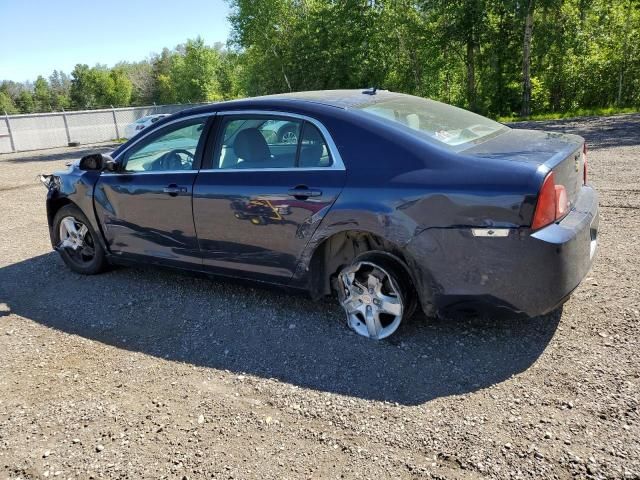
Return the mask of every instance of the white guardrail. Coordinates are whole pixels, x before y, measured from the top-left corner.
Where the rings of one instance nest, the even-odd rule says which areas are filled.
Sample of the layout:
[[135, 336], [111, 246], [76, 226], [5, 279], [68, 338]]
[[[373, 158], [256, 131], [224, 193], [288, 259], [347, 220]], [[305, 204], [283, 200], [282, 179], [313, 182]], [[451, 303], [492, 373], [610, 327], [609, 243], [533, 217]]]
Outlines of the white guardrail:
[[114, 108], [94, 110], [8, 115], [0, 116], [0, 154], [67, 146], [72, 143], [87, 144], [111, 141], [123, 137], [125, 128], [129, 124], [146, 115], [164, 113], [173, 113], [196, 105], [190, 104], [178, 105], [156, 105], [137, 107]]

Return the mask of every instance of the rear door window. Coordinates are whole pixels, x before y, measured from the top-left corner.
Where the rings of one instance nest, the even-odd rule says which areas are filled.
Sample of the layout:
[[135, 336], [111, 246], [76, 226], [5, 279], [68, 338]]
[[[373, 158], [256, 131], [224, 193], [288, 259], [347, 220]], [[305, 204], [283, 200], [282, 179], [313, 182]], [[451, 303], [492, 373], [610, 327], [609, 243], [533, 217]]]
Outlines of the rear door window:
[[331, 166], [331, 159], [325, 140], [314, 125], [303, 120], [288, 117], [266, 116], [250, 116], [228, 115], [222, 122], [222, 131], [218, 147], [214, 154], [213, 169], [268, 169], [317, 168]]

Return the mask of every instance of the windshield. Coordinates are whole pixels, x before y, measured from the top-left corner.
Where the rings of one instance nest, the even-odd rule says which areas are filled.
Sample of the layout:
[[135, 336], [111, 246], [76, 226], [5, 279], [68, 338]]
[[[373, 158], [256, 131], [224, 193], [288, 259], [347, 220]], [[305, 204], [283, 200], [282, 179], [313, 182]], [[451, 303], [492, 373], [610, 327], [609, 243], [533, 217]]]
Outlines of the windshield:
[[141, 117], [141, 118], [135, 121], [135, 123], [144, 123], [152, 117], [146, 116], [145, 117]]
[[478, 142], [487, 137], [493, 136], [508, 129], [508, 127], [489, 119], [466, 110], [432, 100], [406, 95], [395, 95], [390, 99], [385, 99], [375, 103], [370, 103], [356, 107], [367, 113], [375, 115], [388, 121], [403, 125], [449, 147], [459, 150]]

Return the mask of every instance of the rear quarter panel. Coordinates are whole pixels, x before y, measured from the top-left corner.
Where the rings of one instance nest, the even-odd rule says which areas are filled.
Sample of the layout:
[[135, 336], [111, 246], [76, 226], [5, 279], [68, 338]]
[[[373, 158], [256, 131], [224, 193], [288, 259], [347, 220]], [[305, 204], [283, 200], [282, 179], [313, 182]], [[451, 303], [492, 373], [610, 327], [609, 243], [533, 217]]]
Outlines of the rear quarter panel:
[[543, 176], [536, 166], [524, 163], [499, 161], [485, 158], [480, 159], [434, 146], [403, 131], [381, 126], [365, 117], [342, 113], [326, 119], [325, 124], [339, 149], [347, 170], [347, 177], [344, 190], [316, 231], [301, 259], [295, 281], [304, 281], [314, 250], [327, 238], [344, 231], [363, 231], [375, 234], [402, 249], [418, 234], [429, 229], [443, 229], [467, 227], [503, 227], [516, 228], [529, 223], [535, 207], [537, 192]]

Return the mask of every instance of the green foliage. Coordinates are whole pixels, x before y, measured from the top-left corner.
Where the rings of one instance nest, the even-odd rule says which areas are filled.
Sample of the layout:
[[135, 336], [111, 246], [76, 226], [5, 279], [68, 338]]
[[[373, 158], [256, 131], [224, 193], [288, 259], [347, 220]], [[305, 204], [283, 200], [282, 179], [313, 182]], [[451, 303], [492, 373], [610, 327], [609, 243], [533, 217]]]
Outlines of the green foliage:
[[510, 117], [530, 109], [533, 116], [631, 108], [640, 105], [640, 0], [343, 0], [227, 0], [231, 7], [230, 51], [220, 44], [209, 46], [199, 37], [136, 63], [122, 62], [113, 67], [76, 65], [70, 76], [55, 70], [48, 80], [40, 76], [33, 84], [0, 83], [2, 108], [22, 112], [148, 104], [193, 103], [300, 90], [378, 87], [423, 96], [468, 108], [492, 117]]
[[35, 112], [35, 103], [33, 95], [29, 90], [22, 90], [18, 96], [16, 100], [16, 105], [21, 113], [31, 113]]
[[100, 65], [90, 68], [86, 65], [79, 65], [74, 68], [71, 75], [70, 98], [72, 106], [76, 108], [92, 108], [126, 106], [130, 104], [133, 88], [133, 84], [126, 74], [125, 69], [118, 67], [110, 69]]
[[50, 94], [51, 108], [56, 111], [59, 111], [63, 109], [69, 108], [71, 100], [70, 99], [70, 91], [71, 81], [68, 75], [60, 71], [55, 70], [49, 78]]
[[521, 121], [536, 121], [562, 119], [597, 116], [597, 117], [636, 113], [640, 112], [640, 107], [626, 107], [622, 108], [614, 107], [607, 107], [605, 108], [593, 108], [587, 109], [585, 108], [567, 111], [560, 113], [544, 113], [532, 115], [528, 117], [513, 116], [504, 116], [496, 118], [499, 122], [506, 123]]
[[219, 93], [216, 73], [220, 62], [219, 54], [214, 48], [206, 46], [200, 37], [194, 40], [188, 40], [184, 48], [184, 55], [173, 55], [169, 73], [170, 84], [175, 91], [175, 98], [179, 103], [213, 101], [223, 98]]
[[136, 105], [147, 105], [153, 102], [154, 85], [153, 68], [152, 64], [149, 60], [131, 63], [127, 62], [120, 62], [114, 67], [122, 72], [130, 80], [132, 89], [131, 94], [130, 103]]
[[12, 98], [4, 91], [0, 90], [0, 114], [11, 114], [18, 113], [18, 110], [15, 105]]
[[33, 96], [34, 102], [34, 107], [36, 111], [44, 111], [51, 110], [51, 93], [48, 82], [42, 76], [38, 76], [35, 82], [34, 87], [34, 92]]
[[[243, 68], [240, 81], [248, 95], [321, 88], [347, 88], [373, 85], [432, 98], [469, 108], [491, 116], [512, 115], [523, 108], [523, 41], [528, 2], [516, 0], [424, 0], [420, 1], [390, 0], [333, 2], [326, 0], [229, 0], [231, 7], [232, 41], [242, 53]], [[633, 0], [536, 0], [531, 9], [533, 20], [531, 47], [531, 108], [534, 113], [567, 111], [582, 108], [638, 105], [640, 93], [640, 2]]]

